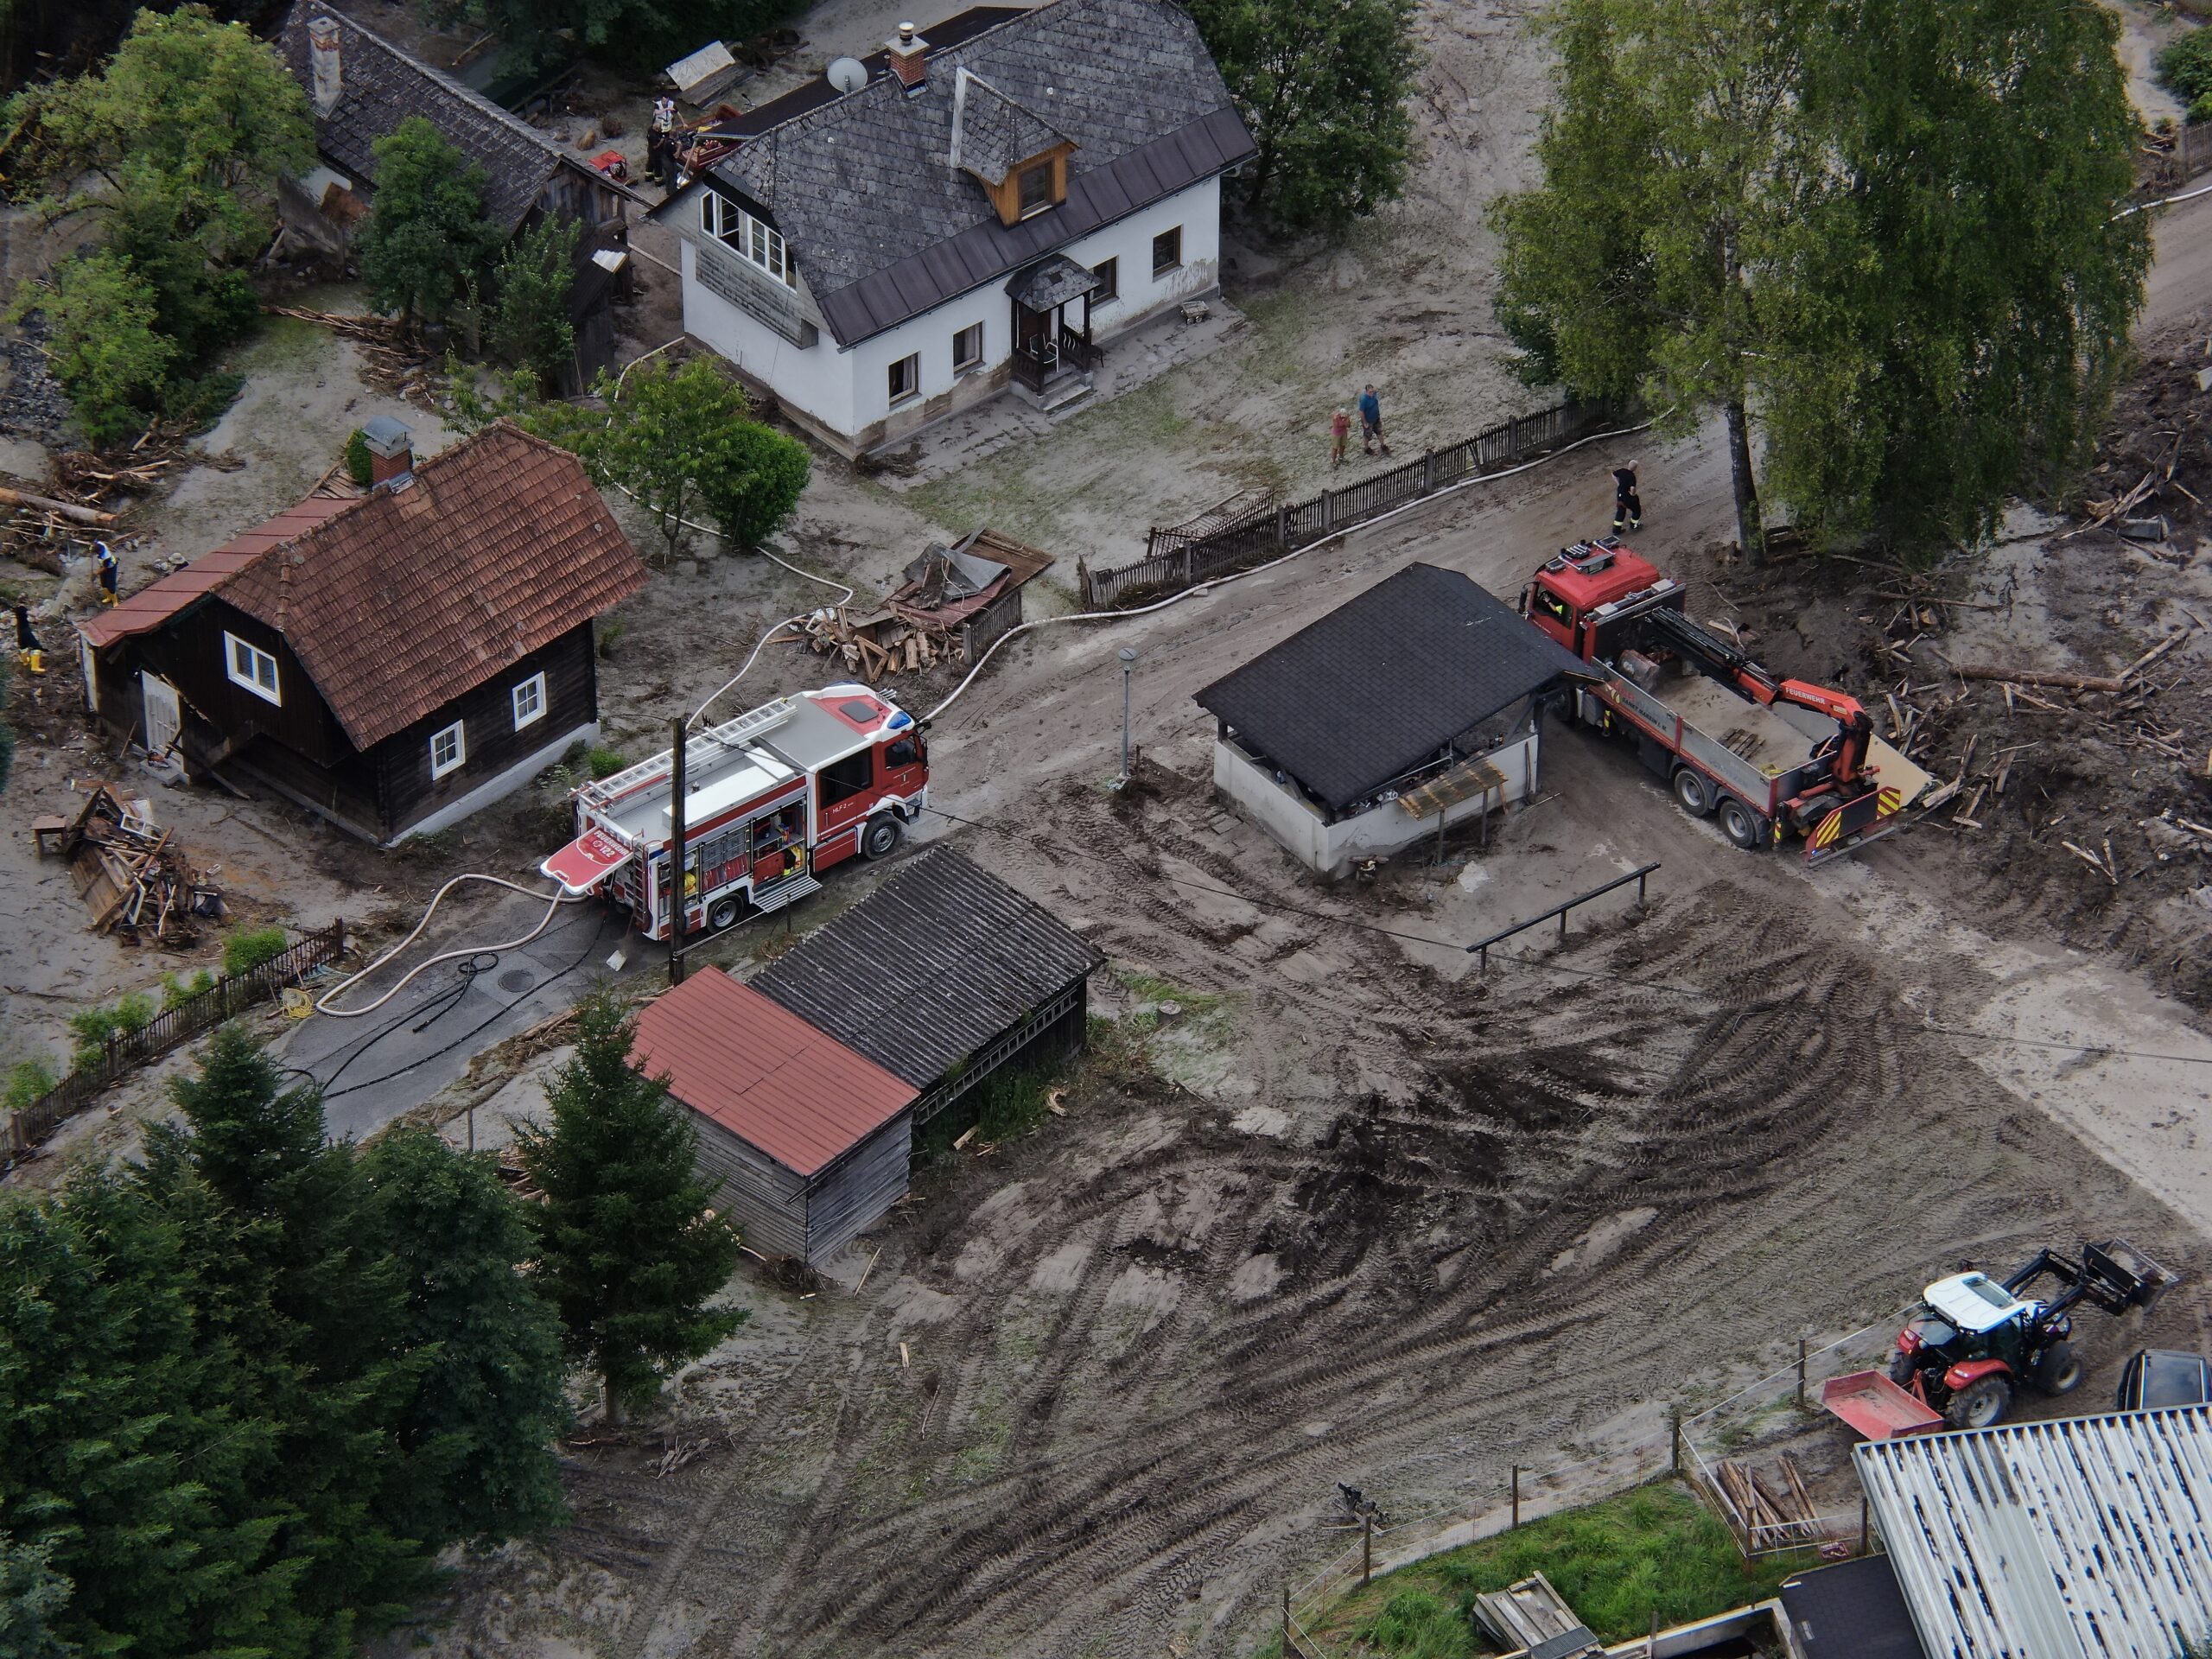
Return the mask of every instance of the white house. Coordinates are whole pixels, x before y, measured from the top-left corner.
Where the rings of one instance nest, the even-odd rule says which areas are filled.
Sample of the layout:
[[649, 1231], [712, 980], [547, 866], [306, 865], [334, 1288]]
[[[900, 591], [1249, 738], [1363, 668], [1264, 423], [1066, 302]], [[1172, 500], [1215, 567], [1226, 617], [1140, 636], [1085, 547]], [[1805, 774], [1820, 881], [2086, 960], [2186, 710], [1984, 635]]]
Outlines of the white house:
[[1010, 386], [1046, 408], [1084, 394], [1104, 341], [1151, 315], [1218, 287], [1220, 178], [1255, 149], [1191, 18], [1167, 0], [1052, 0], [1033, 9], [979, 6], [919, 32], [906, 23], [881, 53], [825, 78], [701, 134], [670, 198], [652, 216], [681, 237], [684, 327], [778, 399], [785, 413], [845, 454], [860, 454]]

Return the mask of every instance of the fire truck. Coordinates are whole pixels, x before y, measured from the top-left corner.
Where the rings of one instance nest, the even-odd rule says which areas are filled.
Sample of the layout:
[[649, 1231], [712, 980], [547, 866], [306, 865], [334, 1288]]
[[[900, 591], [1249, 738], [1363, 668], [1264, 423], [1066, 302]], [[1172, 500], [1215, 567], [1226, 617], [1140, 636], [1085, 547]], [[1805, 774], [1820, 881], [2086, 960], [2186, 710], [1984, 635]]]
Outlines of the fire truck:
[[1904, 827], [1905, 813], [1934, 787], [1931, 776], [1874, 734], [1872, 721], [1857, 700], [1843, 692], [1775, 675], [1687, 614], [1683, 587], [1613, 538], [1567, 547], [1539, 569], [1522, 591], [1522, 613], [1543, 632], [1600, 671], [1574, 690], [1574, 714], [1585, 723], [1635, 743], [1647, 766], [1668, 781], [1680, 806], [1694, 817], [1713, 815], [1729, 840], [1748, 850], [1802, 836], [1808, 863], [1821, 862]]
[[[927, 801], [928, 760], [922, 732], [914, 717], [882, 694], [856, 683], [840, 683], [780, 698], [690, 738], [684, 747], [683, 875], [686, 931], [720, 931], [744, 916], [776, 910], [820, 889], [819, 873], [849, 858], [888, 856]], [[541, 871], [572, 895], [598, 890], [628, 911], [637, 928], [655, 940], [669, 938], [677, 887], [672, 858], [674, 753], [671, 749], [575, 791], [576, 838], [542, 863]]]

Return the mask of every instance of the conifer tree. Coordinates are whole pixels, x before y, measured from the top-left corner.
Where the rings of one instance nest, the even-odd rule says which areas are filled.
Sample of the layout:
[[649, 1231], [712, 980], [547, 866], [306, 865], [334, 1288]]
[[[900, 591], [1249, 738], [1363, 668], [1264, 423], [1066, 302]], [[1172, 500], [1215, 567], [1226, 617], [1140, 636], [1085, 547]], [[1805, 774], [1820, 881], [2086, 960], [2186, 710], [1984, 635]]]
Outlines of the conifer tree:
[[735, 1229], [709, 1209], [714, 1188], [695, 1173], [696, 1130], [684, 1109], [669, 1098], [666, 1081], [644, 1078], [628, 1065], [633, 1029], [622, 1007], [603, 990], [582, 1005], [575, 1054], [556, 1074], [549, 1128], [522, 1129], [519, 1139], [524, 1166], [548, 1199], [535, 1217], [541, 1246], [536, 1281], [561, 1314], [567, 1352], [598, 1376], [608, 1421], [619, 1421], [626, 1407], [652, 1400], [670, 1370], [707, 1351], [742, 1322], [741, 1311], [707, 1306], [735, 1268], [741, 1248]]

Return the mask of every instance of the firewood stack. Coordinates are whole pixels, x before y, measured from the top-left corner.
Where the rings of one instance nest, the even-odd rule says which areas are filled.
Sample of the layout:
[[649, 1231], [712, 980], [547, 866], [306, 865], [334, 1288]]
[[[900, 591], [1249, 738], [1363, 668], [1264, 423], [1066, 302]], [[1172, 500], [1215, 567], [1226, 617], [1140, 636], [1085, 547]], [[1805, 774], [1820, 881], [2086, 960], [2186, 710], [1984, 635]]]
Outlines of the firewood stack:
[[1748, 1463], [1725, 1459], [1715, 1465], [1715, 1477], [1737, 1513], [1748, 1527], [1761, 1529], [1761, 1548], [1818, 1543], [1824, 1535], [1817, 1508], [1799, 1468], [1786, 1453], [1779, 1460], [1782, 1479], [1778, 1489]]
[[807, 644], [818, 654], [839, 655], [847, 667], [869, 681], [933, 666], [941, 660], [958, 660], [962, 649], [948, 632], [917, 627], [900, 618], [881, 617], [853, 622], [843, 606], [816, 612], [805, 620]]
[[137, 944], [150, 941], [177, 949], [190, 945], [198, 939], [197, 918], [219, 919], [225, 914], [221, 890], [194, 870], [172, 833], [152, 823], [149, 802], [123, 802], [106, 785], [97, 785], [62, 844], [63, 855], [71, 861], [80, 893], [93, 916], [92, 931], [114, 933]]

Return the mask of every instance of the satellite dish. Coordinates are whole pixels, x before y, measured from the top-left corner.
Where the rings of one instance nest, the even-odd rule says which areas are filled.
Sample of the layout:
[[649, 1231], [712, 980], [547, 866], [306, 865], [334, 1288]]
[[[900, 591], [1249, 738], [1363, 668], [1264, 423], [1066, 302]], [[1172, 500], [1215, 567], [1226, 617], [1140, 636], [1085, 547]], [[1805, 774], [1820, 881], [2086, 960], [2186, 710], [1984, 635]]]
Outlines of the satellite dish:
[[868, 84], [868, 76], [865, 66], [857, 59], [849, 56], [842, 56], [831, 60], [825, 72], [826, 79], [841, 93], [849, 93], [861, 89]]

